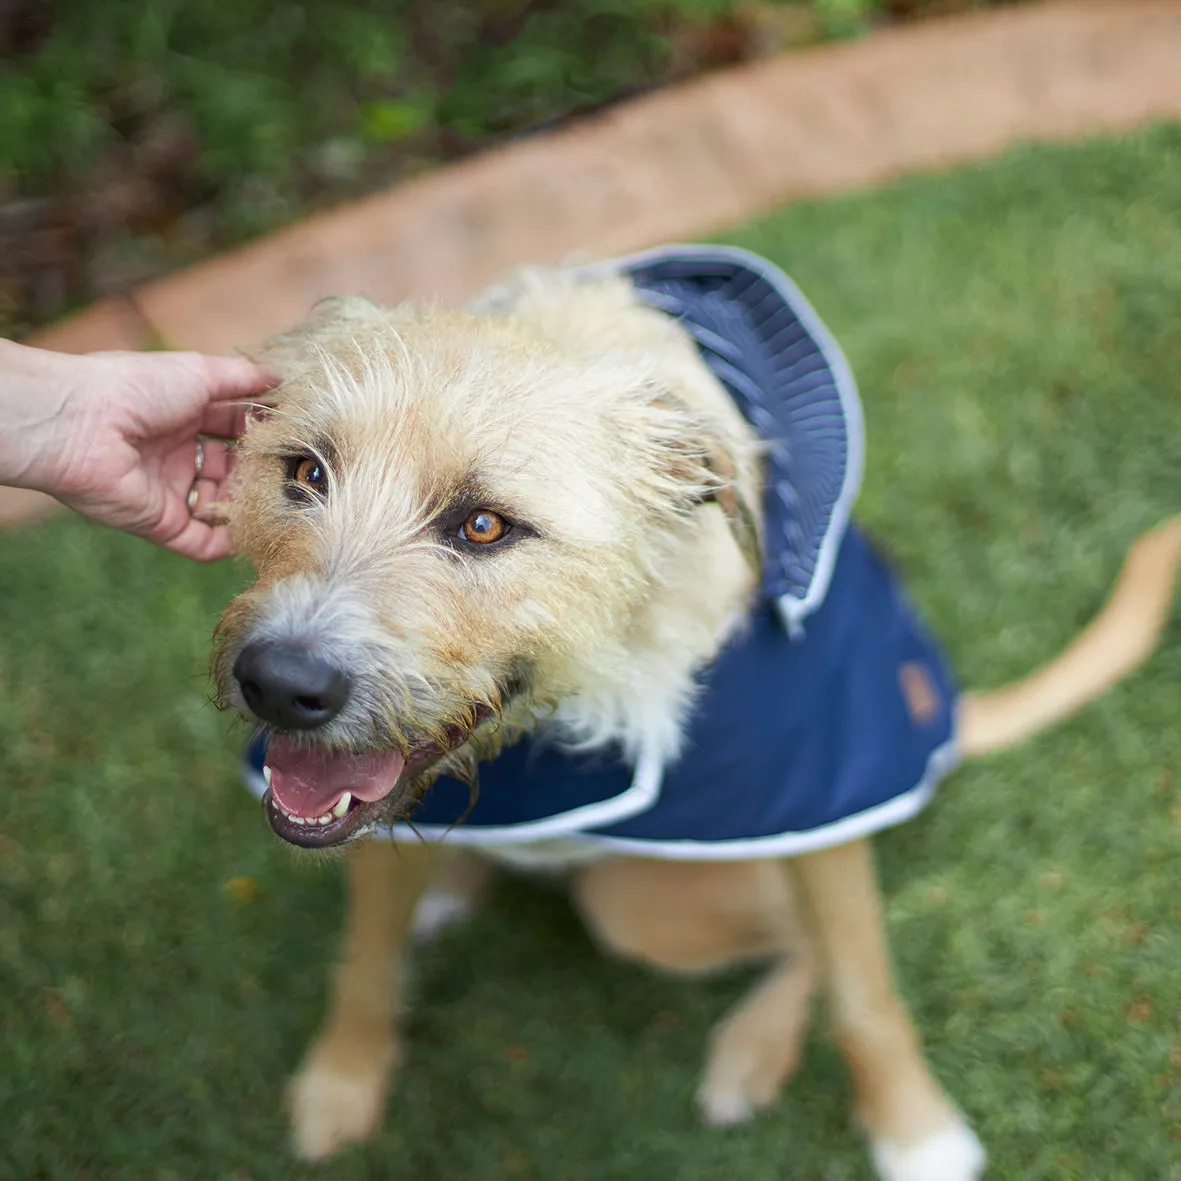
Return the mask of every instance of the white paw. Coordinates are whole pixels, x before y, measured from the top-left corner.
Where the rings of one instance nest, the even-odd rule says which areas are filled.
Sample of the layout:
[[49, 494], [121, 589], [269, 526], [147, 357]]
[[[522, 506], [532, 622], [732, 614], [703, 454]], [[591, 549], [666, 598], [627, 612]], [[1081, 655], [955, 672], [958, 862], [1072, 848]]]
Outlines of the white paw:
[[745, 1022], [731, 1022], [722, 1025], [715, 1036], [696, 1101], [704, 1123], [713, 1126], [728, 1126], [748, 1121], [775, 1099], [799, 1059], [795, 1037], [782, 1040], [764, 1033], [756, 1038]]
[[698, 1091], [696, 1100], [703, 1122], [710, 1126], [721, 1127], [736, 1125], [749, 1121], [756, 1114], [756, 1107], [751, 1098], [740, 1090], [711, 1088], [706, 1083]]
[[474, 910], [474, 904], [471, 898], [459, 894], [429, 889], [421, 898], [415, 911], [413, 926], [413, 938], [421, 942], [428, 941], [448, 926], [468, 918]]
[[873, 1157], [877, 1172], [883, 1181], [975, 1181], [983, 1173], [986, 1163], [986, 1154], [977, 1137], [961, 1119], [915, 1144], [905, 1146], [887, 1141], [875, 1141], [872, 1146]]
[[306, 1064], [292, 1080], [288, 1094], [294, 1152], [303, 1160], [318, 1160], [329, 1156], [348, 1144], [366, 1139], [376, 1130], [382, 1114], [393, 1053], [392, 1049], [366, 1053], [364, 1062], [336, 1065], [329, 1065], [330, 1054], [313, 1051]]

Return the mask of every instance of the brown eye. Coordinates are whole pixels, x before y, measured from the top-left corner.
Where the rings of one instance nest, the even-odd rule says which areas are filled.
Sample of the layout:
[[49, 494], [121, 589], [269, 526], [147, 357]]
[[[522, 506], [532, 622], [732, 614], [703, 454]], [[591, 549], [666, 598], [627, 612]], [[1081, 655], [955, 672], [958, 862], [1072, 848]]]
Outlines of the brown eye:
[[320, 461], [313, 457], [304, 456], [291, 459], [288, 463], [288, 476], [293, 482], [304, 486], [322, 497], [327, 494], [327, 476], [324, 468]]
[[461, 537], [468, 542], [482, 545], [497, 542], [507, 535], [510, 530], [510, 524], [497, 513], [487, 509], [480, 509], [472, 513], [465, 521], [461, 529]]

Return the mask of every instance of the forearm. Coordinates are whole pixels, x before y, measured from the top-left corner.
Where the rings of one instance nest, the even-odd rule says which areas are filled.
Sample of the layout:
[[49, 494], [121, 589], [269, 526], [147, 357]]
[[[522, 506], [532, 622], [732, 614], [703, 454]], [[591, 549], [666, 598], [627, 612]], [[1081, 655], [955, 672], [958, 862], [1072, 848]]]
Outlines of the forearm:
[[28, 347], [0, 339], [0, 484], [31, 488], [54, 493], [59, 477], [57, 463], [60, 440], [72, 411], [71, 395], [76, 386], [73, 379], [74, 357]]

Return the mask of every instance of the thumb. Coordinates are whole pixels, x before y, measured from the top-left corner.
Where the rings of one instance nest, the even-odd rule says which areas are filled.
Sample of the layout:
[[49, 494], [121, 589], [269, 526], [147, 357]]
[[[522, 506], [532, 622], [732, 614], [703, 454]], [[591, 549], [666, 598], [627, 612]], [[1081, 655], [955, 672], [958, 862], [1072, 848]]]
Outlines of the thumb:
[[278, 384], [280, 379], [277, 375], [258, 364], [245, 358], [221, 356], [188, 352], [173, 354], [189, 368], [204, 386], [209, 401], [226, 401], [260, 395], [268, 391]]

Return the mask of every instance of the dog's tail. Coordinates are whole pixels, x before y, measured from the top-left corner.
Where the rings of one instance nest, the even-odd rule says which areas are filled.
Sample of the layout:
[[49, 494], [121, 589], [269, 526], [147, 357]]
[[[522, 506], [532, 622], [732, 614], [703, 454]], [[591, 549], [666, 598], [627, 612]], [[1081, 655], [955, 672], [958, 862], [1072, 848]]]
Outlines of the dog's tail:
[[1053, 659], [1022, 679], [990, 691], [964, 693], [960, 703], [958, 742], [963, 753], [970, 757], [1009, 747], [1083, 707], [1137, 668], [1154, 652], [1168, 614], [1181, 552], [1181, 514], [1138, 537], [1129, 550], [1111, 594], [1097, 616]]

